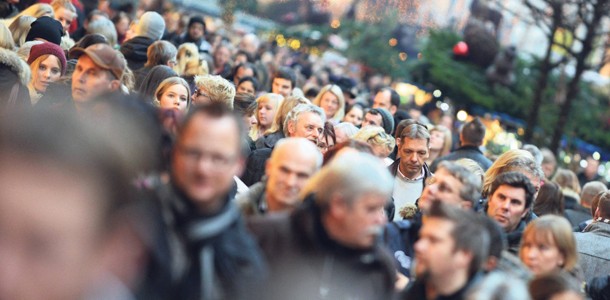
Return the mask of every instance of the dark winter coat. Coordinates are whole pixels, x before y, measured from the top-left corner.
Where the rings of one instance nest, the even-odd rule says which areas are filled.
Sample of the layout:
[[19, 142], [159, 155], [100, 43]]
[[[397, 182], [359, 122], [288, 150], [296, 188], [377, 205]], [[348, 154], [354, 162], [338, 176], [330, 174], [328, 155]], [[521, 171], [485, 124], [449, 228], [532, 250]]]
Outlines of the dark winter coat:
[[127, 64], [130, 70], [137, 70], [143, 67], [147, 60], [147, 51], [149, 46], [156, 41], [147, 37], [139, 36], [124, 42], [121, 46], [120, 51], [124, 56], [127, 62]]
[[478, 163], [482, 167], [484, 171], [487, 171], [492, 164], [491, 160], [490, 160], [482, 153], [478, 147], [474, 146], [463, 146], [450, 153], [444, 156], [438, 158], [431, 164], [430, 169], [434, 173], [440, 162], [445, 160], [452, 161], [458, 160], [463, 158], [467, 158], [472, 160]]

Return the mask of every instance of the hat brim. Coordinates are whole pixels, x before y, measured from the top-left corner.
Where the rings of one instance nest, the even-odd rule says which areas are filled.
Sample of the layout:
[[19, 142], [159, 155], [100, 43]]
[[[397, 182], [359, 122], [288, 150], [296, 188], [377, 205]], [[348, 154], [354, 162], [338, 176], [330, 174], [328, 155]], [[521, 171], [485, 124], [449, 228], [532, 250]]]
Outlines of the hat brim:
[[82, 55], [86, 55], [93, 60], [95, 64], [103, 68], [108, 70], [119, 80], [122, 76], [123, 71], [116, 70], [105, 63], [103, 61], [96, 53], [92, 51], [88, 51], [87, 49], [79, 47], [75, 47], [69, 51], [69, 55], [74, 58], [79, 59]]

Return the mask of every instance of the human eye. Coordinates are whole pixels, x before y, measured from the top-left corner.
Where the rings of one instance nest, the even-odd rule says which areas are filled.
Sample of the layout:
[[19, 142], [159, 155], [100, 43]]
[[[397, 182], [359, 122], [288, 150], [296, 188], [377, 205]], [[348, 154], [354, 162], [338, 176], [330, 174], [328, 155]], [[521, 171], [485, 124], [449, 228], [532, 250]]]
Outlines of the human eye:
[[54, 74], [59, 74], [60, 72], [61, 71], [57, 68], [53, 68], [52, 71]]
[[39, 69], [43, 71], [47, 69], [48, 68], [44, 65], [42, 63], [39, 67]]

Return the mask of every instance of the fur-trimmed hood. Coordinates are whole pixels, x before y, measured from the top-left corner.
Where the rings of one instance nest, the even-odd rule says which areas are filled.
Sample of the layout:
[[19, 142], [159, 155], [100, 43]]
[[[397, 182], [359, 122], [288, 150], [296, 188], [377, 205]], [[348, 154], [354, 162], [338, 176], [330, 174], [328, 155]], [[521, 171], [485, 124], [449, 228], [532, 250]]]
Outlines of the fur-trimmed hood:
[[19, 80], [22, 85], [27, 86], [30, 80], [31, 76], [31, 72], [29, 67], [26, 62], [19, 58], [19, 56], [14, 52], [6, 49], [0, 48], [0, 69], [8, 69], [17, 76]]

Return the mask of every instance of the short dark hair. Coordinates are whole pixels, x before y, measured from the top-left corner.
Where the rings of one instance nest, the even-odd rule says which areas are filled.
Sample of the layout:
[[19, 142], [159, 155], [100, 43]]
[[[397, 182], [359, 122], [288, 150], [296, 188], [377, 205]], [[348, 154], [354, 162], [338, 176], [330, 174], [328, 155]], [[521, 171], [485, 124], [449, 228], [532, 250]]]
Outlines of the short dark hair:
[[568, 291], [572, 291], [582, 296], [581, 288], [573, 278], [568, 273], [562, 272], [559, 273], [552, 273], [537, 277], [529, 283], [529, 292], [533, 300], [543, 300], [550, 299], [554, 296]]
[[464, 124], [461, 130], [461, 138], [465, 144], [476, 145], [478, 146], [482, 144], [484, 139], [486, 130], [485, 126], [477, 116], [472, 120]]
[[[201, 115], [214, 119], [220, 119], [226, 117], [228, 117], [234, 121], [237, 127], [239, 140], [243, 141], [246, 135], [246, 129], [240, 116], [228, 107], [225, 103], [217, 102], [212, 102], [207, 104], [191, 106], [188, 113], [181, 124], [178, 129], [178, 139], [184, 134], [184, 130], [190, 125], [190, 123], [196, 116]], [[245, 147], [240, 147], [241, 153], [242, 156], [247, 155]]]
[[295, 71], [290, 68], [286, 67], [280, 67], [275, 73], [272, 80], [272, 83], [275, 78], [279, 78], [283, 79], [290, 80], [291, 84], [291, 88], [295, 89], [296, 85], [296, 75]]
[[482, 218], [483, 216], [475, 214], [474, 212], [461, 209], [444, 203], [440, 201], [433, 201], [431, 206], [427, 213], [428, 218], [438, 218], [450, 221], [454, 226], [450, 236], [453, 237], [455, 244], [454, 250], [460, 250], [472, 253], [472, 259], [470, 263], [468, 273], [470, 277], [481, 269], [483, 264], [486, 260], [489, 252], [490, 242], [490, 238], [489, 233], [483, 224]]
[[256, 101], [255, 96], [248, 93], [237, 93], [234, 99], [234, 111], [239, 114], [243, 116], [248, 116], [252, 115], [256, 111], [257, 105]]
[[[256, 77], [257, 77], [257, 71], [255, 67], [252, 63], [246, 62], [244, 63], [240, 63], [235, 66], [232, 71], [231, 79], [232, 79], [236, 76], [237, 72], [240, 68], [244, 68], [251, 69], [253, 72], [253, 76]], [[238, 82], [241, 83], [241, 82], [242, 81]]]
[[171, 43], [162, 39], [151, 44], [147, 49], [147, 61], [144, 66], [147, 67], [153, 67], [159, 65], [166, 65], [170, 60], [175, 59], [177, 54], [177, 50], [175, 46]]
[[378, 92], [389, 91], [391, 95], [390, 99], [391, 103], [391, 105], [395, 106], [398, 108], [400, 105], [400, 95], [393, 89], [389, 87], [383, 87], [385, 88], [381, 88]]
[[[238, 86], [244, 82], [251, 82], [255, 90], [255, 92], [259, 91], [259, 89], [260, 89], [258, 80], [254, 77], [248, 76], [243, 76], [238, 82], [237, 86]], [[254, 72], [256, 75], [256, 70]]]
[[598, 198], [597, 206], [596, 206], [598, 211], [599, 211], [601, 217], [605, 219], [610, 219], [610, 192], [608, 191], [603, 191], [605, 192], [600, 192], [596, 198]]
[[521, 173], [517, 172], [508, 172], [498, 175], [495, 180], [492, 182], [489, 196], [491, 197], [500, 186], [504, 185], [508, 185], [512, 187], [518, 188], [522, 188], [525, 192], [525, 209], [529, 209], [533, 201], [534, 195], [536, 193], [535, 188], [531, 182], [528, 177]]

